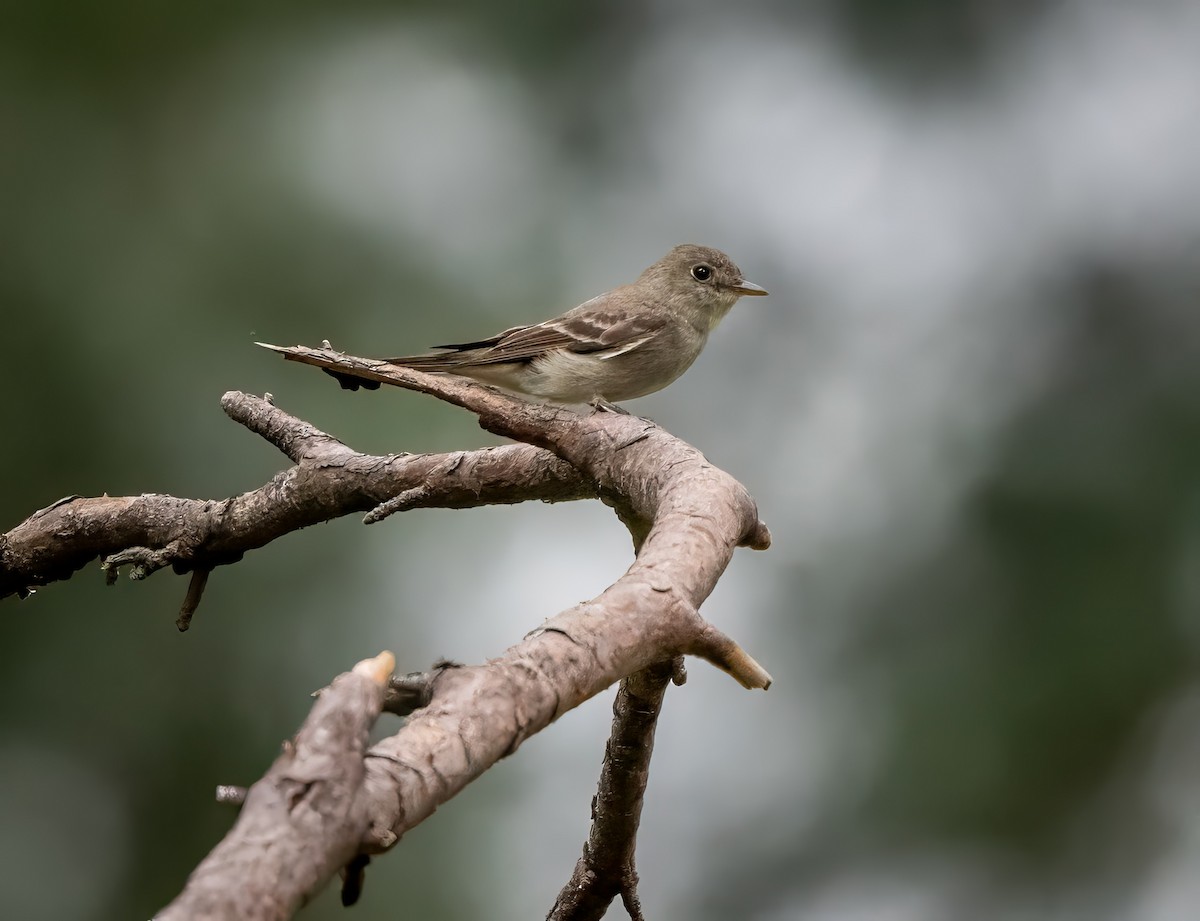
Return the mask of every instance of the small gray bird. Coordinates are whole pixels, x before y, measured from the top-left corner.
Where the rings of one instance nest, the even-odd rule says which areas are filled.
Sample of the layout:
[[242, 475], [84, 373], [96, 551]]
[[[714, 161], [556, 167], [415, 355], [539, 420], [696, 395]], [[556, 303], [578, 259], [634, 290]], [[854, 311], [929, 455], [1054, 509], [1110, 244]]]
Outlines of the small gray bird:
[[[616, 402], [636, 398], [662, 389], [683, 374], [699, 356], [711, 332], [741, 296], [767, 296], [765, 289], [744, 279], [741, 271], [726, 254], [708, 247], [684, 243], [644, 271], [635, 282], [593, 298], [558, 317], [534, 325], [513, 327], [484, 340], [438, 346], [439, 352], [386, 359], [389, 363], [421, 371], [457, 374], [521, 394], [564, 404], [590, 403], [611, 409]], [[379, 383], [329, 371], [347, 389], [378, 389]]]

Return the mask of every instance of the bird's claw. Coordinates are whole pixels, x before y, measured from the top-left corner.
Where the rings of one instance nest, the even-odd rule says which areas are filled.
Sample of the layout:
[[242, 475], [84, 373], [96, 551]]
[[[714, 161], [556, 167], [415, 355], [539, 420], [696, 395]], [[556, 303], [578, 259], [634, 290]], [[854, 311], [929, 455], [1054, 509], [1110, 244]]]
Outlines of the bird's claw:
[[618, 405], [600, 397], [596, 397], [589, 404], [592, 408], [594, 412], [608, 412], [621, 415], [631, 415], [628, 411]]

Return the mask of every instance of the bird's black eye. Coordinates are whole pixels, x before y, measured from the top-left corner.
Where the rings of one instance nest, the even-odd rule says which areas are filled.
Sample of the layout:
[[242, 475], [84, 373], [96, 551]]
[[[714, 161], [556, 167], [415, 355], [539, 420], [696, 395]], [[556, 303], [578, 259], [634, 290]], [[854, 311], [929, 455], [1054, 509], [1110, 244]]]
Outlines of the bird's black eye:
[[710, 279], [712, 275], [712, 270], [708, 265], [702, 264], [694, 266], [691, 270], [691, 274], [697, 281], [704, 282]]

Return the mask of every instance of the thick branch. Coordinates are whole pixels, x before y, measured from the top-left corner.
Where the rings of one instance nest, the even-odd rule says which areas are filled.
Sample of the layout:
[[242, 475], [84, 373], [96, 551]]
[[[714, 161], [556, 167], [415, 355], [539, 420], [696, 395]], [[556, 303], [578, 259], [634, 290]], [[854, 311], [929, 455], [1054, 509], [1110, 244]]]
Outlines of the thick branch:
[[114, 567], [126, 563], [142, 566], [139, 576], [169, 564], [179, 573], [236, 562], [242, 555], [292, 531], [351, 513], [368, 511], [404, 492], [420, 489], [408, 506], [464, 508], [531, 500], [562, 501], [596, 496], [595, 489], [577, 470], [543, 450], [520, 444], [439, 455], [368, 455], [356, 453], [337, 440], [258, 397], [234, 392], [225, 395], [221, 404], [229, 416], [277, 445], [298, 463], [254, 491], [219, 501], [150, 494], [127, 497], [70, 497], [45, 508], [0, 537], [0, 598], [68, 577], [97, 558], [123, 554], [112, 561]]
[[[351, 861], [358, 851], [364, 818], [357, 794], [365, 777], [363, 755], [370, 731], [381, 710], [385, 686], [395, 662], [391, 652], [385, 652], [373, 659], [365, 660], [322, 691], [307, 720], [264, 777], [249, 790], [237, 822], [225, 838], [193, 872], [180, 896], [156, 916], [157, 921], [198, 921], [236, 918], [254, 921], [289, 917], [318, 891], [330, 876]], [[237, 886], [230, 886], [230, 877], [236, 876]]]

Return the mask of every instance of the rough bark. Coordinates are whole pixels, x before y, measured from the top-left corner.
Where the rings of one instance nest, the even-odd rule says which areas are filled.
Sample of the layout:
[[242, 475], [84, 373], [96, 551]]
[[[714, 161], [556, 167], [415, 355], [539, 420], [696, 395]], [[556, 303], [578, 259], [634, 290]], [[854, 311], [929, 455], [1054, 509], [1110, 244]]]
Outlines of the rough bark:
[[[129, 564], [138, 578], [166, 566], [202, 574], [190, 586], [181, 619], [195, 610], [207, 573], [292, 530], [355, 511], [378, 510], [368, 521], [406, 508], [598, 497], [614, 508], [633, 536], [638, 555], [628, 570], [598, 597], [553, 616], [494, 660], [471, 667], [444, 663], [425, 676], [394, 681], [390, 707], [412, 712], [402, 729], [364, 752], [362, 741], [385, 696], [344, 675], [322, 696], [294, 744], [248, 795], [234, 830], [197, 869], [161, 918], [287, 918], [341, 868], [349, 867], [345, 893], [356, 894], [366, 856], [386, 850], [458, 791], [555, 719], [616, 682], [688, 653], [708, 660], [749, 688], [767, 688], [772, 679], [749, 655], [697, 613], [739, 545], [766, 549], [770, 538], [746, 489], [686, 444], [645, 419], [612, 413], [578, 414], [567, 409], [531, 404], [459, 378], [424, 374], [333, 352], [300, 348], [282, 350], [288, 358], [431, 394], [476, 413], [485, 429], [526, 443], [444, 456], [363, 456], [261, 399], [231, 392], [222, 400], [226, 413], [281, 448], [296, 464], [251, 493], [219, 501], [150, 496], [61, 500], [0, 537], [0, 594], [18, 593], [68, 576], [101, 555], [111, 570]], [[631, 868], [634, 824], [612, 840]], [[378, 686], [382, 658], [361, 666]], [[331, 713], [341, 714], [339, 731], [325, 731]], [[627, 683], [626, 694], [645, 693], [638, 678]], [[639, 804], [644, 782], [631, 787]]]
[[595, 497], [595, 489], [580, 472], [547, 451], [522, 444], [440, 454], [374, 456], [357, 453], [335, 439], [259, 397], [231, 391], [222, 398], [222, 408], [232, 418], [277, 446], [296, 463], [253, 491], [218, 501], [152, 494], [124, 497], [64, 497], [0, 536], [0, 598], [67, 578], [99, 557], [105, 558], [112, 573], [128, 564], [137, 579], [169, 564], [179, 573], [237, 562], [243, 555], [293, 531], [356, 512], [367, 512], [398, 496], [408, 496], [410, 508], [434, 507], [463, 508], [536, 500], [559, 501]]
[[613, 728], [606, 750], [597, 792], [593, 800], [591, 831], [572, 875], [559, 894], [549, 914], [548, 921], [598, 921], [618, 894], [632, 921], [642, 921], [643, 915], [637, 890], [638, 878], [635, 866], [634, 850], [648, 778], [657, 722], [668, 683], [683, 684], [682, 659], [657, 664], [623, 680], [615, 698]]

